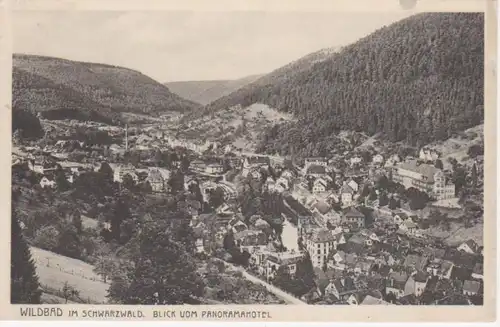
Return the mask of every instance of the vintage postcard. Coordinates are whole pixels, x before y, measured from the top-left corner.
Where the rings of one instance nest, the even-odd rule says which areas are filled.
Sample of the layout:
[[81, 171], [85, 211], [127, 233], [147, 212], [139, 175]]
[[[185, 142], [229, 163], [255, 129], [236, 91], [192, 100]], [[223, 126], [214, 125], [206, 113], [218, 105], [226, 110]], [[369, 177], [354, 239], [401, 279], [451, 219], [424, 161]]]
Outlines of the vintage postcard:
[[345, 1], [184, 1], [4, 1], [0, 3], [2, 138], [2, 224], [1, 319], [63, 320], [332, 321], [493, 321], [496, 317], [496, 2], [483, 0]]

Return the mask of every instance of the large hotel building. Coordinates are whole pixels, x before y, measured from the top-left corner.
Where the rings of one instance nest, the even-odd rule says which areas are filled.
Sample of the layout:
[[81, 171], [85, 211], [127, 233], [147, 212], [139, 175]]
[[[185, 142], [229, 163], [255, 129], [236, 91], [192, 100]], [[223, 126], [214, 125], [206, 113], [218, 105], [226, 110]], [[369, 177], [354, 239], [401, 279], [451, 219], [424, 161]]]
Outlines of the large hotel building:
[[455, 185], [447, 180], [445, 175], [442, 170], [428, 164], [420, 164], [415, 160], [400, 163], [392, 167], [392, 180], [401, 184], [408, 188], [413, 187], [423, 192], [425, 192], [430, 196], [438, 200], [453, 198], [455, 197]]

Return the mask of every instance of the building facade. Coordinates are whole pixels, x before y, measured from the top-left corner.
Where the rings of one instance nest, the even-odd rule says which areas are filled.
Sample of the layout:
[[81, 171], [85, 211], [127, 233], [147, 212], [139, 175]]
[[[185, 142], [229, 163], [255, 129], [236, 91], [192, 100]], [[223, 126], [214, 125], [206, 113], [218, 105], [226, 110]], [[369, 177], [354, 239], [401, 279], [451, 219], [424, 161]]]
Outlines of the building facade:
[[443, 171], [429, 164], [419, 164], [416, 160], [412, 160], [396, 165], [392, 171], [392, 180], [401, 184], [407, 189], [412, 187], [424, 192], [438, 200], [448, 199], [455, 197], [455, 185], [447, 181]]
[[337, 246], [337, 239], [331, 231], [327, 229], [314, 229], [311, 233], [307, 235], [305, 241], [305, 245], [306, 249], [310, 256], [314, 268], [315, 267], [322, 268], [326, 264], [328, 259], [327, 259], [331, 251], [336, 250]]

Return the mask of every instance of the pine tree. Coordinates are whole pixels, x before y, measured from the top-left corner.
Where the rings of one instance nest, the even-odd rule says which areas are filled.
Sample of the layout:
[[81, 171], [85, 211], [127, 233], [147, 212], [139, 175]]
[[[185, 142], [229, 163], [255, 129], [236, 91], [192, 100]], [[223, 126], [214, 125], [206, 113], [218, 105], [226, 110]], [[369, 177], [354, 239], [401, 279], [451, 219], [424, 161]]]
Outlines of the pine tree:
[[13, 212], [11, 226], [12, 224], [11, 237], [11, 303], [16, 304], [37, 304], [41, 303], [40, 297], [42, 292], [39, 288], [39, 281], [36, 273], [35, 264], [31, 256], [30, 250], [22, 235], [22, 232], [14, 210]]

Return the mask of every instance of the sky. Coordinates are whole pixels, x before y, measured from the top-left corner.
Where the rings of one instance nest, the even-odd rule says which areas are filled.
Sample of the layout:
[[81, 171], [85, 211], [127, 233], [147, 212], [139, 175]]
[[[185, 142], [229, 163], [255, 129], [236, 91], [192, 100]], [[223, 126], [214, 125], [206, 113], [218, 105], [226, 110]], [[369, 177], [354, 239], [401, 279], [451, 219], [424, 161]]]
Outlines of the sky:
[[196, 80], [235, 79], [250, 75], [269, 72], [303, 56], [324, 48], [347, 45], [383, 26], [404, 18], [407, 14], [402, 12], [372, 13], [352, 12], [228, 12], [158, 11], [131, 11], [127, 12], [105, 11], [17, 11], [13, 19], [13, 52], [58, 57], [73, 60], [112, 64], [137, 70], [161, 82]]

